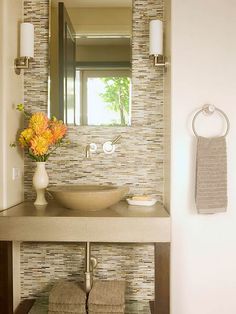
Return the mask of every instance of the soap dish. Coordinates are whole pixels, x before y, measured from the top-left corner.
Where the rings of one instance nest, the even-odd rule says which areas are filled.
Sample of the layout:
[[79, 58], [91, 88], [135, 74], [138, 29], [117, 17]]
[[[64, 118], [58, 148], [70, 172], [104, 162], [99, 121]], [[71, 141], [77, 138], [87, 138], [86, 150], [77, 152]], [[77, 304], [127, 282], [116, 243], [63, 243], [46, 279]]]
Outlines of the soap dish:
[[158, 200], [154, 198], [146, 200], [134, 200], [130, 198], [127, 198], [126, 201], [127, 201], [129, 205], [138, 206], [153, 206], [157, 201]]

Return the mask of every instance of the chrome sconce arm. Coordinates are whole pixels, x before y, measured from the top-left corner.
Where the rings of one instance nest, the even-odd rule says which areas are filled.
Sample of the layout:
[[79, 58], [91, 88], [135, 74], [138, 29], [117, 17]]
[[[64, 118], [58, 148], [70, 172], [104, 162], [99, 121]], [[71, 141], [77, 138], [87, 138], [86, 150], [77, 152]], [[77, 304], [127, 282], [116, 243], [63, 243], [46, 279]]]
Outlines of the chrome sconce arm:
[[18, 76], [19, 75], [21, 71], [21, 69], [29, 69], [31, 66], [30, 65], [33, 60], [33, 58], [31, 57], [19, 57], [14, 60], [14, 64], [15, 72]]
[[151, 58], [153, 58], [153, 65], [159, 67], [167, 67], [168, 64], [166, 60], [166, 57], [162, 55], [150, 55]]

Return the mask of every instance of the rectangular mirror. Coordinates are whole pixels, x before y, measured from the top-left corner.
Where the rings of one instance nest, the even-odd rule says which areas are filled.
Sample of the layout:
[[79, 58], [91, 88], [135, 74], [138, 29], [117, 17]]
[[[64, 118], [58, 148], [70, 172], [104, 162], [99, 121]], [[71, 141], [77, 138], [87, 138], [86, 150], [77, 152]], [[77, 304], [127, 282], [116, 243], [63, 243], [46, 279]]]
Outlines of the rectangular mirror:
[[104, 126], [131, 126], [131, 88], [132, 84], [131, 69], [132, 50], [131, 46], [132, 34], [132, 0], [66, 0], [62, 1], [51, 0], [50, 17], [50, 42], [49, 61], [50, 67], [49, 90], [49, 101], [48, 108], [50, 116], [55, 116], [68, 124]]

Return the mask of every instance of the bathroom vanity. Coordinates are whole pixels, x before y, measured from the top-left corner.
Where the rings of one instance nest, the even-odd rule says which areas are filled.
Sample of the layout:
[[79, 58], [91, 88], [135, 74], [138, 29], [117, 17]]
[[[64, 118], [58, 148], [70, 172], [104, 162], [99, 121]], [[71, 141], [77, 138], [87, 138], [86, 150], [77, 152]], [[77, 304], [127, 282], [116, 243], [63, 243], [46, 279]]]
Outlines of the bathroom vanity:
[[[4, 314], [13, 314], [13, 267], [16, 267], [12, 260], [12, 251], [14, 242], [28, 241], [41, 242], [45, 241], [58, 242], [89, 242], [93, 243], [98, 242], [135, 243], [154, 243], [155, 247], [155, 302], [151, 303], [152, 313], [165, 314], [169, 314], [169, 271], [170, 227], [170, 216], [161, 203], [158, 203], [152, 207], [130, 206], [124, 201], [104, 210], [93, 212], [74, 211], [64, 208], [52, 201], [44, 207], [35, 207], [32, 202], [24, 202], [0, 213], [0, 276], [4, 279], [2, 287], [0, 287], [0, 298], [1, 302], [0, 306]], [[26, 308], [21, 308], [14, 313], [28, 313], [27, 304], [25, 304]]]

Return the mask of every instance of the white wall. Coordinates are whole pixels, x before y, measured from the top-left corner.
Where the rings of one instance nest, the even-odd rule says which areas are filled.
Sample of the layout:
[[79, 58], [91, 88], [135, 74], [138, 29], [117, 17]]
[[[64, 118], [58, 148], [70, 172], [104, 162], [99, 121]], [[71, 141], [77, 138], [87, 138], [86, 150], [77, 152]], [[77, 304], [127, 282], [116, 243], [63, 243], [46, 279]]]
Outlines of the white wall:
[[171, 53], [171, 0], [165, 0], [164, 15], [164, 46], [165, 56], [167, 60], [168, 65], [166, 69], [164, 69], [164, 131], [165, 129], [164, 138], [164, 152], [165, 156], [164, 161], [164, 204], [166, 209], [170, 210], [170, 185], [171, 179], [170, 174], [170, 165], [171, 153], [170, 155], [171, 150], [170, 146], [171, 124], [170, 118], [171, 112]]
[[[0, 92], [0, 103], [3, 104], [3, 72], [1, 69], [3, 69], [3, 21], [2, 17], [3, 7], [3, 1], [0, 1], [0, 47]], [[3, 198], [3, 180], [4, 182], [3, 173], [3, 155], [1, 152], [0, 157], [0, 203], [0, 208], [2, 208]], [[2, 151], [3, 143], [3, 125], [2, 121], [3, 113], [3, 106], [0, 106], [0, 117], [1, 121], [0, 126], [0, 147]]]
[[[236, 135], [236, 9], [236, 0], [172, 0], [172, 147], [172, 158], [171, 209], [173, 222], [172, 229], [171, 294], [171, 314], [236, 314]], [[197, 215], [194, 200], [194, 177], [195, 163], [194, 146], [196, 142], [191, 131], [190, 125], [194, 110], [203, 104], [209, 102], [218, 106], [228, 114], [231, 122], [231, 131], [227, 138], [228, 148], [228, 189], [229, 203], [227, 213], [204, 216], [205, 215]], [[217, 123], [205, 123], [201, 125], [197, 124], [201, 129], [202, 134], [211, 134]]]
[[23, 176], [19, 179], [15, 181], [12, 180], [12, 168], [15, 167], [19, 168], [23, 174], [23, 161], [22, 156], [17, 149], [10, 148], [9, 144], [15, 140], [17, 132], [21, 125], [21, 114], [15, 110], [17, 104], [23, 101], [23, 75], [17, 76], [14, 71], [14, 58], [18, 55], [19, 29], [19, 23], [22, 19], [22, 0], [1, 0], [0, 3], [0, 82], [0, 114], [0, 176], [1, 180], [0, 193], [0, 210], [11, 206], [22, 201], [23, 199]]

